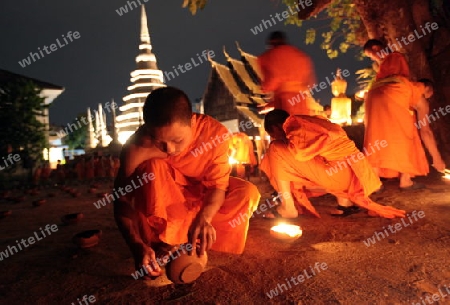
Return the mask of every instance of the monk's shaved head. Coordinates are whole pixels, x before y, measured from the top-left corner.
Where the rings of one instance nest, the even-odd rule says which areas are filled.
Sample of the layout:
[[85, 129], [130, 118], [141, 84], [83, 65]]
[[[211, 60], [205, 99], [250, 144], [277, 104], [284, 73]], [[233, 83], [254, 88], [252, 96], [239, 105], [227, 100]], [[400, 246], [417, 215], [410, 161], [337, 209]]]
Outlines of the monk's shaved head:
[[281, 31], [275, 31], [271, 33], [270, 33], [267, 39], [267, 43], [268, 45], [273, 46], [284, 45], [288, 43], [288, 41], [285, 33]]
[[430, 87], [433, 88], [434, 86], [433, 80], [432, 82], [431, 80], [426, 78], [421, 78], [423, 79], [420, 79], [417, 81], [423, 83], [426, 87]]
[[186, 125], [190, 125], [192, 114], [192, 108], [191, 103], [187, 95], [181, 90], [174, 87], [162, 87], [153, 91], [148, 95], [143, 108], [143, 116], [145, 124], [152, 128], [158, 128], [168, 126], [174, 123], [181, 123]]
[[423, 83], [425, 87], [424, 96], [427, 99], [432, 97], [434, 93], [434, 84], [431, 80], [426, 78], [421, 78], [423, 79], [418, 80], [418, 82]]
[[386, 46], [382, 41], [375, 39], [370, 39], [364, 44], [363, 49], [364, 51], [368, 50], [372, 50], [374, 46], [379, 46], [377, 47], [384, 48]]
[[274, 131], [275, 127], [279, 127], [282, 126], [289, 116], [290, 116], [289, 113], [283, 110], [279, 109], [275, 109], [267, 113], [265, 117], [264, 123], [264, 127], [266, 131], [266, 132], [271, 133]]

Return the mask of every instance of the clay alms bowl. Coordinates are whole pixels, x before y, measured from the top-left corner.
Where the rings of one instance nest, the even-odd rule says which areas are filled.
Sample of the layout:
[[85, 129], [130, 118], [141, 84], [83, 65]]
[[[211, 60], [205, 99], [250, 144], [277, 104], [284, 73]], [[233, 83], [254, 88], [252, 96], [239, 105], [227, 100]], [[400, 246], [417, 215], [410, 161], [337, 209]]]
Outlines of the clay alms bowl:
[[274, 226], [271, 228], [270, 233], [272, 237], [282, 240], [288, 241], [292, 241], [296, 240], [302, 236], [302, 231], [300, 227], [300, 226], [293, 225], [287, 224], [279, 224], [281, 225]]
[[83, 248], [89, 248], [97, 245], [102, 234], [102, 230], [89, 230], [78, 233], [74, 236], [73, 236], [72, 240], [78, 247]]
[[37, 207], [40, 206], [41, 206], [46, 203], [46, 200], [44, 199], [38, 199], [40, 200], [36, 200], [32, 202], [33, 206]]
[[179, 250], [178, 252], [172, 251], [172, 256], [169, 256], [170, 261], [166, 264], [166, 272], [167, 278], [176, 284], [186, 284], [194, 282], [199, 276], [203, 273], [207, 263], [207, 256], [206, 252], [201, 258], [195, 253], [191, 256], [189, 256], [186, 250]]
[[74, 213], [72, 214], [68, 214], [64, 215], [61, 219], [62, 222], [67, 225], [74, 224], [75, 224], [81, 221], [84, 217], [85, 216], [81, 213]]
[[11, 210], [7, 210], [5, 211], [0, 211], [0, 219], [3, 218], [4, 218], [11, 215], [12, 213], [12, 211]]

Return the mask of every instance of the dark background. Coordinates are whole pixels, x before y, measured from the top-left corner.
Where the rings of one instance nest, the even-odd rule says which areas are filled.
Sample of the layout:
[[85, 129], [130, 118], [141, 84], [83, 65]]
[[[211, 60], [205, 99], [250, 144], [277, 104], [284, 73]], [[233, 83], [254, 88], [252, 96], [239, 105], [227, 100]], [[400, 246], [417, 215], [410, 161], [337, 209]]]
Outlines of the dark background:
[[[66, 89], [54, 102], [50, 109], [50, 122], [57, 124], [66, 124], [74, 119], [78, 113], [86, 111], [87, 107], [97, 107], [98, 103], [104, 104], [114, 98], [120, 106], [130, 84], [130, 72], [136, 68], [135, 58], [138, 53], [140, 22], [140, 8], [132, 10], [120, 17], [116, 11], [128, 2], [123, 0], [77, 1], [43, 0], [2, 0], [0, 4], [0, 68], [62, 86]], [[339, 68], [349, 70], [347, 95], [352, 95], [357, 89], [355, 71], [370, 64], [370, 60], [356, 61], [355, 55], [360, 49], [354, 49], [334, 60], [330, 60], [319, 46], [321, 39], [320, 35], [314, 45], [305, 46], [305, 30], [310, 27], [323, 27], [328, 21], [308, 21], [300, 28], [294, 25], [285, 26], [282, 22], [255, 36], [249, 29], [261, 23], [261, 19], [269, 19], [271, 14], [280, 13], [287, 8], [280, 1], [258, 0], [232, 1], [210, 1], [204, 10], [193, 16], [188, 10], [181, 7], [182, 1], [160, 1], [145, 2], [151, 39], [159, 70], [173, 71], [172, 67], [189, 62], [205, 49], [213, 50], [215, 54], [214, 60], [225, 63], [222, 51], [224, 45], [231, 56], [238, 57], [235, 41], [239, 42], [244, 51], [257, 55], [265, 51], [265, 37], [273, 30], [285, 30], [292, 44], [301, 48], [311, 55], [315, 64], [318, 81], [323, 81]], [[169, 81], [167, 85], [179, 87], [187, 92], [192, 101], [202, 97], [209, 76], [210, 64], [206, 62]], [[36, 52], [45, 45], [49, 46], [69, 31], [78, 31], [82, 37], [23, 68], [18, 63], [32, 52]], [[323, 104], [330, 104], [331, 90], [327, 88], [314, 96]]]

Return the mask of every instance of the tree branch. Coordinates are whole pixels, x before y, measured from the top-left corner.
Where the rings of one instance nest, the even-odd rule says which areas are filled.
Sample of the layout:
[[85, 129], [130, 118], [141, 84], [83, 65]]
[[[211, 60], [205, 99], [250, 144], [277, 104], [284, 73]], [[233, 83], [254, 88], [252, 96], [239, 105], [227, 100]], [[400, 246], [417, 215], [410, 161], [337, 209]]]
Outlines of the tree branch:
[[320, 13], [323, 10], [333, 1], [331, 0], [313, 0], [311, 6], [305, 6], [305, 8], [304, 8], [300, 5], [298, 5], [298, 6], [300, 10], [298, 13], [298, 18], [301, 20], [305, 20]]

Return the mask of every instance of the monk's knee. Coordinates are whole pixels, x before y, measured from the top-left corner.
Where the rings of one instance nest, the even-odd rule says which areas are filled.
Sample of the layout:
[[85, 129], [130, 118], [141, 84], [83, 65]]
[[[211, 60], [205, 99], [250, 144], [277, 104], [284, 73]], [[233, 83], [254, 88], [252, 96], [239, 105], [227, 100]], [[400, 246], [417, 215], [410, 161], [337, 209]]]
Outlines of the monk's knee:
[[244, 180], [231, 177], [230, 178], [230, 185], [233, 189], [232, 190], [233, 192], [237, 192], [240, 198], [244, 198], [249, 201], [253, 204], [258, 203], [261, 196], [257, 187], [253, 184], [249, 182]]
[[253, 184], [249, 182], [247, 182], [246, 189], [246, 194], [248, 194], [249, 199], [253, 201], [257, 201], [258, 202], [261, 196], [259, 191], [257, 187]]

